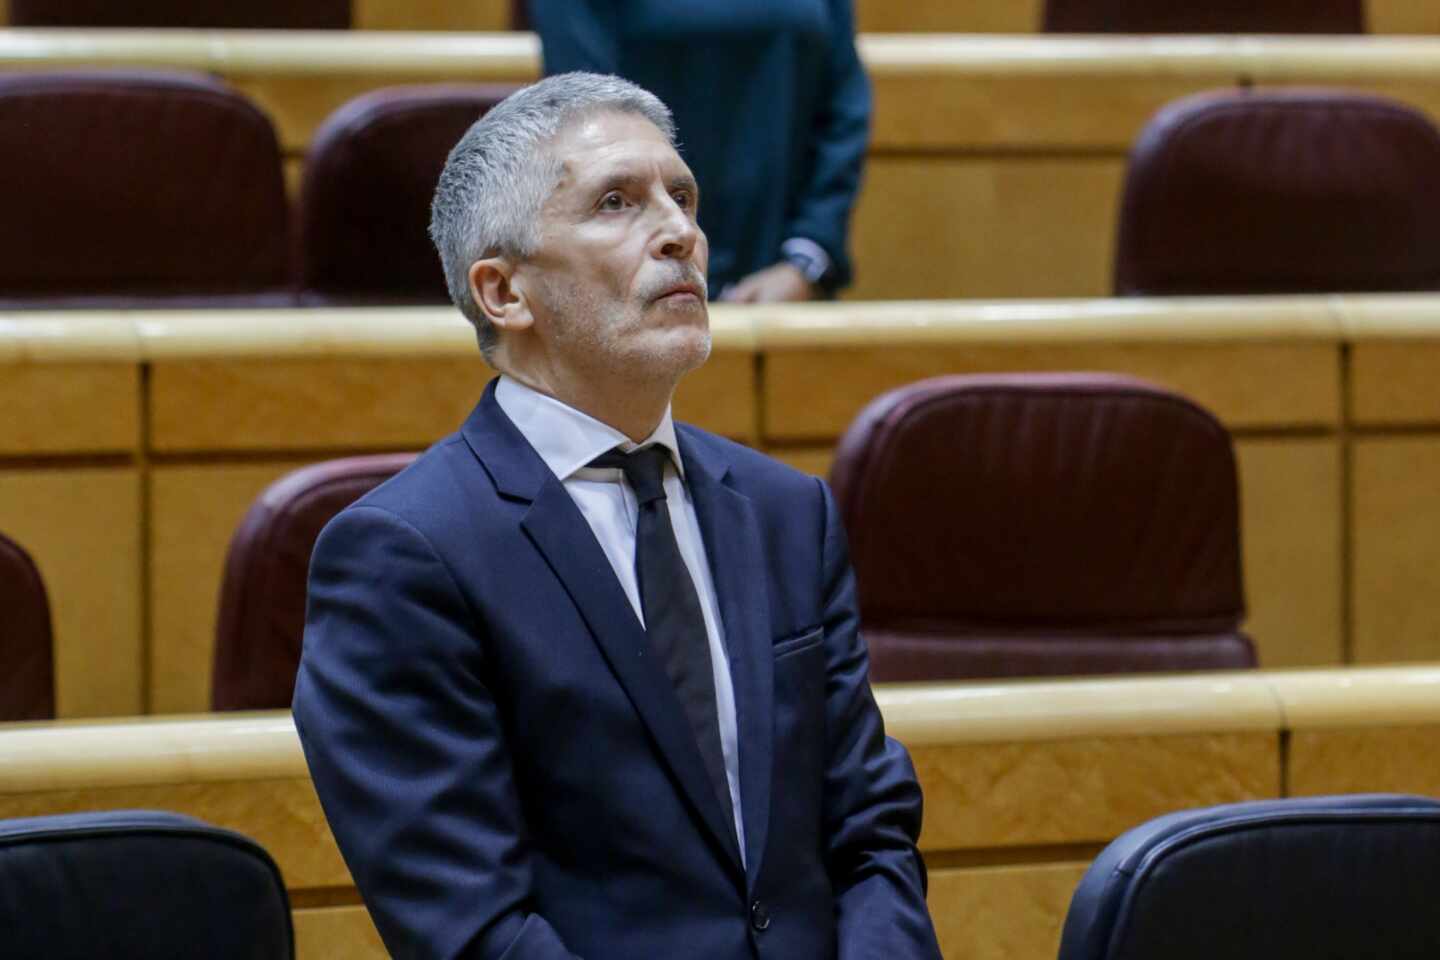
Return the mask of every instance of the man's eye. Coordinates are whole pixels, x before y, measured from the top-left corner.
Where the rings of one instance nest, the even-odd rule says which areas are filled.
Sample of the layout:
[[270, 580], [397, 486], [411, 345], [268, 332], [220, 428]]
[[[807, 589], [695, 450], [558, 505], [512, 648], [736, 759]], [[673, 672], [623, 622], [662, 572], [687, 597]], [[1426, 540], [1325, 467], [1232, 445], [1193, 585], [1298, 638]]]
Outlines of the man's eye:
[[601, 200], [599, 205], [601, 209], [614, 211], [624, 208], [624, 198], [619, 192], [612, 192], [605, 195]]
[[693, 204], [693, 198], [689, 191], [681, 190], [675, 192], [672, 196], [678, 206], [684, 209], [689, 209]]

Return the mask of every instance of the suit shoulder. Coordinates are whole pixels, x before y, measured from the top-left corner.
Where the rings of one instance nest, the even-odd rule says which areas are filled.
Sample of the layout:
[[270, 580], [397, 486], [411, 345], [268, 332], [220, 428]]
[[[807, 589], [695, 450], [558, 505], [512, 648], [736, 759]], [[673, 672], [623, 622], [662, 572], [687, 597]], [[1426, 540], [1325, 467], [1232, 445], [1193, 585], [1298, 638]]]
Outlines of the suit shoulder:
[[392, 515], [425, 535], [441, 534], [452, 524], [453, 518], [448, 515], [463, 501], [462, 488], [475, 482], [479, 467], [459, 434], [452, 434], [433, 445], [400, 471], [363, 495], [339, 513], [335, 520], [350, 519], [367, 508], [373, 508]]

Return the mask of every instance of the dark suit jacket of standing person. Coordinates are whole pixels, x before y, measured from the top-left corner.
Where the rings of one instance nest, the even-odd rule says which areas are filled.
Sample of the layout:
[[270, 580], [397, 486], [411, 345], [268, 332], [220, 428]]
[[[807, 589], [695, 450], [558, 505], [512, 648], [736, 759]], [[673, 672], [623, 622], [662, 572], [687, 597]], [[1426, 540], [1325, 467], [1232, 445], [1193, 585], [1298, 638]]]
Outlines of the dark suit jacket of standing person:
[[578, 70], [617, 74], [655, 93], [674, 112], [680, 152], [701, 185], [699, 221], [709, 240], [711, 293], [779, 260], [781, 243], [795, 236], [811, 240], [825, 249], [835, 267], [834, 285], [848, 285], [852, 272], [848, 249], [849, 219], [859, 191], [869, 131], [871, 88], [855, 48], [852, 0], [528, 0], [532, 23], [542, 39], [546, 75]]
[[732, 442], [677, 423], [686, 476], [714, 577], [736, 691], [745, 868], [679, 701], [601, 547], [567, 491], [498, 406], [492, 382], [463, 428], [337, 517], [321, 535], [312, 560], [308, 618], [293, 710], [314, 782], [340, 849], [389, 949], [400, 958], [775, 958], [937, 958], [939, 954], [924, 899], [925, 873], [916, 849], [922, 799], [907, 753], [884, 732], [871, 692], [844, 535], [824, 484]]

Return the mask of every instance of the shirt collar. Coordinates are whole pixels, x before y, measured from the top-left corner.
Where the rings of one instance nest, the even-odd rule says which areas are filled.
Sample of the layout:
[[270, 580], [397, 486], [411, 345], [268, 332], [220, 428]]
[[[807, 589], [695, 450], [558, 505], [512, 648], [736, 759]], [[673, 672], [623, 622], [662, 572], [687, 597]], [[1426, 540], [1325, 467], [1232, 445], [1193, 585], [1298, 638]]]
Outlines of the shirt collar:
[[596, 457], [618, 447], [625, 453], [657, 443], [667, 449], [679, 475], [685, 477], [669, 404], [658, 426], [643, 442], [636, 444], [618, 430], [554, 398], [541, 393], [505, 375], [501, 375], [495, 390], [496, 402], [558, 479], [563, 481], [585, 467]]

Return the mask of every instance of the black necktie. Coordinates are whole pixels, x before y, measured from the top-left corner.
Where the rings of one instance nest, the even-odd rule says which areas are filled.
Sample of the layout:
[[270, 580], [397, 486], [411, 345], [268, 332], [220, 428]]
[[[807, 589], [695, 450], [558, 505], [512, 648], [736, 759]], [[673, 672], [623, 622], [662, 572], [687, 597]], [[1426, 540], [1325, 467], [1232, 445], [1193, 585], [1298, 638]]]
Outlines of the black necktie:
[[639, 506], [636, 539], [635, 563], [647, 636], [672, 681], [691, 726], [709, 777], [726, 816], [734, 819], [720, 738], [709, 641], [696, 588], [682, 557], [671, 522], [663, 484], [663, 470], [670, 457], [664, 446], [655, 445], [624, 454], [614, 449], [591, 461], [591, 467], [620, 468], [636, 495]]

